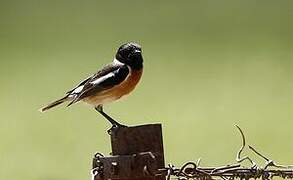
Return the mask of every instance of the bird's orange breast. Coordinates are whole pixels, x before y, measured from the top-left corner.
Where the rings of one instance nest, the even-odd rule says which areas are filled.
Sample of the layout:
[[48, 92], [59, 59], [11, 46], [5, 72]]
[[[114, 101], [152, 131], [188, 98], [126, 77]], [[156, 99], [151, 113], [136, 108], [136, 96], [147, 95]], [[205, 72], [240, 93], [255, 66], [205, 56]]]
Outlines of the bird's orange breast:
[[129, 94], [135, 87], [139, 81], [142, 75], [143, 70], [142, 69], [140, 70], [131, 70], [130, 73], [124, 81], [117, 85], [108, 89], [109, 90], [104, 90], [94, 95], [84, 98], [83, 101], [89, 104], [96, 106], [101, 105], [106, 103], [111, 102], [120, 98], [125, 95]]

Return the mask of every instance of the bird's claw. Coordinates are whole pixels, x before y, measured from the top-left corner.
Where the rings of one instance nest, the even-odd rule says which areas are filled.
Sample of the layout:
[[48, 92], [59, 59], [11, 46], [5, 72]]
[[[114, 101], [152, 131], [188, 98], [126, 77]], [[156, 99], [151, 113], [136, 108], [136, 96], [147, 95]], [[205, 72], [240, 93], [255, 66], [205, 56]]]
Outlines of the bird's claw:
[[109, 135], [113, 135], [112, 134], [117, 132], [120, 128], [126, 128], [127, 126], [120, 124], [113, 124], [111, 128], [107, 130], [107, 132]]

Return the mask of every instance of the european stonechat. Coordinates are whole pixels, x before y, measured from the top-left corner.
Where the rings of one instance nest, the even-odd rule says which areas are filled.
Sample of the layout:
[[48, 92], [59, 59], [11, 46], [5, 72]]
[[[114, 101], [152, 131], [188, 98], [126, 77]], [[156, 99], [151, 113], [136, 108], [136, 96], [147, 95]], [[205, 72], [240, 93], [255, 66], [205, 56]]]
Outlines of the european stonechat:
[[46, 111], [53, 107], [68, 101], [70, 103], [66, 106], [69, 106], [80, 101], [82, 101], [93, 106], [94, 108], [112, 124], [112, 128], [115, 127], [123, 126], [108, 115], [103, 111], [103, 105], [107, 103], [112, 102], [120, 98], [125, 95], [129, 94], [135, 87], [138, 83], [142, 75], [143, 71], [143, 60], [142, 55], [141, 46], [136, 43], [130, 42], [120, 46], [118, 50], [112, 63], [108, 64], [96, 73], [82, 81], [75, 87], [66, 93], [64, 97], [51, 103], [44, 107], [39, 111], [43, 112]]

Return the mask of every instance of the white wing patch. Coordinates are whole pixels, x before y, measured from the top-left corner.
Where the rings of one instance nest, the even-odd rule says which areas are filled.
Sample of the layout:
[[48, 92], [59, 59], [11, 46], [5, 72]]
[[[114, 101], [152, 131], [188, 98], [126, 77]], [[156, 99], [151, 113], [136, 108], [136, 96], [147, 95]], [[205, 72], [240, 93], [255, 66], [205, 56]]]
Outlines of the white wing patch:
[[70, 94], [77, 94], [81, 92], [84, 87], [84, 85], [78, 87]]
[[[115, 74], [111, 72], [112, 73], [109, 73], [97, 79], [92, 82], [89, 83], [95, 85], [100, 83], [107, 79], [108, 78], [113, 77]], [[84, 85], [78, 87], [73, 91], [72, 91], [70, 95], [69, 96], [69, 97], [73, 97], [82, 92], [82, 91], [84, 87]]]
[[111, 72], [112, 73], [109, 73], [97, 79], [92, 82], [90, 82], [90, 84], [94, 84], [94, 85], [98, 84], [107, 79], [114, 76], [115, 74]]

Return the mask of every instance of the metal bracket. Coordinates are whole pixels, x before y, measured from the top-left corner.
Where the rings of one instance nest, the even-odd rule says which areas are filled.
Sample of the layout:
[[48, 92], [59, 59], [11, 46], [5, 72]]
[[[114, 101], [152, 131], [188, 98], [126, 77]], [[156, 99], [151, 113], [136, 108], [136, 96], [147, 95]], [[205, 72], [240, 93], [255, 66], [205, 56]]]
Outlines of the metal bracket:
[[125, 155], [113, 156], [105, 157], [100, 154], [96, 154], [93, 160], [93, 167], [92, 174], [94, 180], [109, 179], [137, 179], [146, 177], [155, 176], [156, 172], [158, 168], [156, 159], [156, 155], [151, 152], [142, 152], [142, 153], [130, 155]]

